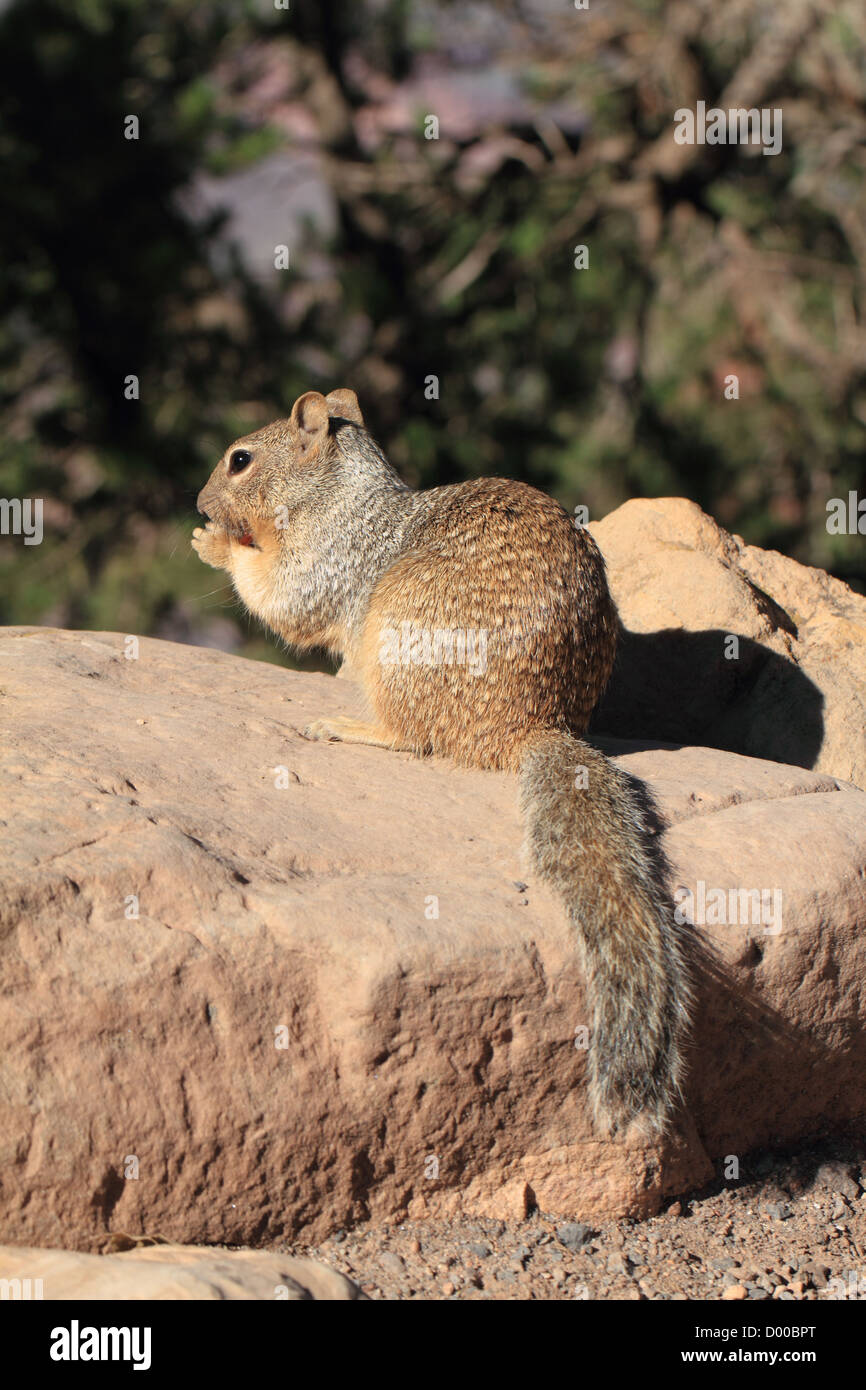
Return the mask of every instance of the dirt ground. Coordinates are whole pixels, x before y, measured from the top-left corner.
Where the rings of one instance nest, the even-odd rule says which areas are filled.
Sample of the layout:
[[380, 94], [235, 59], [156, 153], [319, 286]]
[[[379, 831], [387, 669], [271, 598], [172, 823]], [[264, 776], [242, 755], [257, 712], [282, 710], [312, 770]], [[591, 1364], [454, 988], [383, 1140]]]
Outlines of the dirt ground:
[[489, 1220], [406, 1223], [391, 1227], [363, 1226], [336, 1234], [318, 1247], [292, 1246], [292, 1252], [317, 1258], [355, 1279], [373, 1299], [532, 1300], [592, 1299], [597, 1300], [810, 1300], [866, 1298], [866, 1143], [835, 1141], [780, 1154], [757, 1153], [742, 1164], [740, 1182], [720, 1182], [690, 1199], [671, 1203], [659, 1216], [642, 1222], [622, 1220], [597, 1227], [537, 1212], [524, 1222], [511, 1224]]

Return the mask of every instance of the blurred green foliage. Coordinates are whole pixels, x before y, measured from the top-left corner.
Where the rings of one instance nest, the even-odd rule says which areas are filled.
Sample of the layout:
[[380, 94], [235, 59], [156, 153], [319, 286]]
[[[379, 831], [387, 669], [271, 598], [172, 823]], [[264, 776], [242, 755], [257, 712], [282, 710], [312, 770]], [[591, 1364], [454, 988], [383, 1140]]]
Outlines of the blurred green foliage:
[[[239, 612], [223, 575], [203, 568], [189, 549], [196, 493], [230, 440], [289, 408], [304, 389], [353, 385], [372, 428], [407, 479], [422, 487], [486, 473], [522, 477], [599, 516], [632, 495], [686, 494], [743, 537], [824, 567], [866, 591], [865, 537], [826, 534], [826, 500], [863, 486], [866, 418], [865, 14], [858, 0], [779, 7], [769, 0], [732, 0], [724, 6], [631, 0], [561, 15], [527, 4], [295, 2], [287, 12], [262, 3], [112, 0], [19, 0], [0, 14], [0, 412], [0, 496], [45, 498], [45, 542], [29, 548], [10, 536], [0, 540], [0, 621], [117, 629], [212, 643], [285, 660]], [[334, 217], [302, 220], [289, 269], [264, 274], [235, 234], [234, 208], [281, 158], [306, 160]], [[674, 110], [696, 102], [784, 108], [784, 150], [775, 158], [735, 146], [681, 147], [672, 140]], [[424, 139], [425, 116], [440, 117], [440, 139]], [[740, 400], [725, 400], [724, 379], [739, 376]], [[140, 139], [123, 138], [128, 114], [139, 117]], [[140, 399], [126, 400], [124, 379], [139, 377]], [[577, 245], [589, 247], [589, 269], [574, 269]], [[438, 400], [424, 394], [429, 377], [438, 377]]]

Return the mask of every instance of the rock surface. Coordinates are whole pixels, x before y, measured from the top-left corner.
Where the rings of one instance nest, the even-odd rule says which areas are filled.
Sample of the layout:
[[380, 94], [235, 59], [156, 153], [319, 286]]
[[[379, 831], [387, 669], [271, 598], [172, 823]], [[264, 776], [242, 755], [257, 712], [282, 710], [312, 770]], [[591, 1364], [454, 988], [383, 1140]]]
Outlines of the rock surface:
[[310, 1260], [263, 1252], [214, 1250], [176, 1245], [161, 1245], [101, 1256], [69, 1251], [0, 1246], [0, 1280], [21, 1281], [19, 1286], [10, 1285], [11, 1296], [40, 1297], [46, 1301], [67, 1300], [103, 1301], [126, 1300], [230, 1300], [333, 1301], [367, 1299], [355, 1283], [330, 1267]]
[[699, 999], [684, 1118], [665, 1151], [596, 1139], [588, 1123], [576, 1029], [587, 1021], [582, 981], [562, 908], [538, 883], [524, 885], [514, 779], [368, 748], [306, 742], [298, 733], [311, 717], [354, 711], [349, 683], [145, 639], [136, 648], [120, 635], [9, 628], [0, 634], [3, 872], [0, 894], [0, 1228], [11, 1243], [103, 1249], [107, 1233], [149, 1234], [184, 1243], [257, 1244], [301, 1235], [311, 1243], [355, 1222], [462, 1215], [520, 1220], [531, 1207], [584, 1222], [658, 1210], [664, 1196], [705, 1182], [722, 1159], [866, 1114], [866, 1047], [861, 1022], [866, 986], [866, 794], [827, 775], [700, 748], [623, 747], [622, 766], [650, 783], [665, 831], [672, 886], [783, 890], [780, 932], [756, 924], [707, 925], [694, 932]]
[[[674, 742], [695, 743], [812, 768], [866, 787], [866, 599], [820, 570], [808, 568], [780, 554], [745, 545], [687, 499], [631, 500], [590, 527], [607, 560], [610, 584], [626, 631], [616, 671], [595, 719], [597, 728], [623, 738], [653, 737]], [[732, 635], [740, 639], [735, 660], [730, 657]]]

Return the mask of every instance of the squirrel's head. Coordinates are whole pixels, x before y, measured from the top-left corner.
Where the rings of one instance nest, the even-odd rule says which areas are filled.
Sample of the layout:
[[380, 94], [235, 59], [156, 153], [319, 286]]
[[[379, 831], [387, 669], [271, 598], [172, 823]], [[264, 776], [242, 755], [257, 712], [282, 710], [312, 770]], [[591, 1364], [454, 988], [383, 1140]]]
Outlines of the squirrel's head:
[[246, 544], [252, 545], [257, 523], [272, 523], [282, 528], [293, 510], [321, 501], [335, 475], [335, 464], [341, 456], [336, 436], [346, 424], [363, 428], [364, 423], [355, 392], [344, 388], [329, 393], [327, 397], [311, 390], [296, 401], [289, 418], [278, 420], [256, 432], [236, 440], [227, 450], [197, 498], [197, 510]]

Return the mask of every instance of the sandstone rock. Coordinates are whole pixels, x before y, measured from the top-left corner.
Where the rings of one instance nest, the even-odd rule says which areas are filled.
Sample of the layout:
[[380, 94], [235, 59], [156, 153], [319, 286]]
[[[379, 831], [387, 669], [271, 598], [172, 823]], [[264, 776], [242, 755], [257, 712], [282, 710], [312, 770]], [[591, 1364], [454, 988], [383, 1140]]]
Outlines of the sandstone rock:
[[599, 1139], [590, 1129], [575, 1030], [588, 1020], [582, 979], [561, 905], [522, 870], [515, 779], [369, 748], [307, 742], [298, 733], [311, 718], [355, 709], [349, 683], [143, 638], [135, 651], [118, 635], [11, 628], [0, 633], [0, 706], [4, 710], [0, 931], [0, 1228], [11, 1243], [102, 1249], [110, 1232], [197, 1244], [257, 1244], [301, 1236], [312, 1243], [351, 1222], [461, 1213], [510, 1218], [531, 1208], [586, 1222], [656, 1211], [665, 1197], [705, 1181], [725, 1157], [865, 1115], [866, 1048], [859, 1013], [866, 988], [866, 794], [827, 775], [711, 750], [619, 745], [622, 767], [649, 782], [657, 801], [672, 886], [782, 890], [780, 932], [747, 923], [699, 927], [693, 936], [699, 999], [685, 1112], [666, 1150]]
[[161, 1245], [101, 1256], [69, 1251], [0, 1246], [0, 1281], [9, 1281], [10, 1297], [40, 1297], [46, 1301], [173, 1300], [359, 1300], [368, 1301], [357, 1285], [336, 1271], [316, 1261], [262, 1252], [205, 1249], [175, 1245]]
[[[686, 499], [630, 500], [591, 528], [607, 560], [610, 583], [626, 631], [611, 686], [597, 713], [595, 727], [615, 736], [701, 744], [816, 769], [866, 787], [866, 599], [820, 570], [808, 568], [780, 554], [745, 545]], [[738, 659], [727, 659], [726, 644], [732, 635], [739, 639]]]

